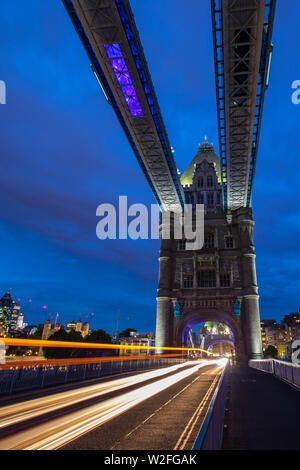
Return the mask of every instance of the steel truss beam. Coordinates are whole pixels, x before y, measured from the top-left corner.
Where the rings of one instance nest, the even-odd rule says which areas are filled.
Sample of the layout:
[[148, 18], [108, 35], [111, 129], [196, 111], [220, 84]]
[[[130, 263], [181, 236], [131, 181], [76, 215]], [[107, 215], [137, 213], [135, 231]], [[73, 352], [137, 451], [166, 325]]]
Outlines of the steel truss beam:
[[109, 103], [113, 106], [115, 112], [147, 180], [162, 210], [179, 211], [183, 207], [185, 199], [183, 190], [177, 171], [169, 142], [139, 36], [128, 0], [62, 0], [91, 61], [93, 70]]
[[224, 209], [234, 210], [240, 207], [251, 207], [253, 184], [258, 149], [264, 98], [268, 83], [272, 50], [272, 37], [276, 0], [211, 0], [213, 29], [218, 117], [220, 150], [220, 154], [222, 169], [223, 201]]

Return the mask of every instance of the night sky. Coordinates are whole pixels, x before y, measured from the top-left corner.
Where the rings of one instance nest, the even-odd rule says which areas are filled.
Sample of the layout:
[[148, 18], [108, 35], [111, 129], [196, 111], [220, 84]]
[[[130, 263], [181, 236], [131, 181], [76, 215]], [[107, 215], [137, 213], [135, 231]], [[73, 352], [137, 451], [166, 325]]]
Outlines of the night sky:
[[[129, 203], [154, 204], [154, 199], [113, 111], [106, 101], [91, 71], [88, 58], [60, 0], [0, 0], [0, 35], [1, 47], [0, 78], [7, 84], [7, 105], [1, 105], [0, 238], [1, 256], [0, 289], [2, 295], [11, 288], [14, 299], [20, 298], [27, 322], [34, 324], [45, 322], [50, 311], [54, 317], [58, 311], [64, 323], [94, 313], [91, 328], [102, 328], [111, 333], [115, 332], [117, 313], [120, 309], [120, 330], [133, 326], [143, 332], [155, 330], [155, 320], [159, 241], [99, 241], [96, 237], [96, 207], [104, 202], [117, 204], [118, 195], [128, 195]], [[261, 317], [281, 319], [283, 315], [297, 310], [300, 305], [300, 209], [299, 205], [300, 195], [300, 106], [291, 104], [292, 82], [300, 78], [299, 0], [278, 1], [273, 39], [274, 51], [269, 89], [266, 96], [254, 191], [253, 206], [256, 223], [255, 237], [258, 279], [261, 299]], [[131, 3], [171, 144], [175, 149], [177, 167], [184, 172], [206, 134], [218, 151], [217, 122], [210, 5], [209, 0], [191, 0], [183, 5], [182, 0], [132, 0]]]

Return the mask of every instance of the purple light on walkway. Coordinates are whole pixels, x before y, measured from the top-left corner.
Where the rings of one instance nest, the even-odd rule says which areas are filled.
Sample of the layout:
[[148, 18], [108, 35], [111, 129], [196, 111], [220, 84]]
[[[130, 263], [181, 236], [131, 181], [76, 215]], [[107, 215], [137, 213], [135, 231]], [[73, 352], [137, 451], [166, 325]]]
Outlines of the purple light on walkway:
[[144, 116], [141, 105], [140, 104], [128, 69], [125, 61], [122, 54], [119, 44], [116, 43], [112, 45], [104, 45], [104, 47], [110, 60], [113, 69], [116, 77], [121, 87], [124, 97], [126, 103], [133, 117], [139, 117]]

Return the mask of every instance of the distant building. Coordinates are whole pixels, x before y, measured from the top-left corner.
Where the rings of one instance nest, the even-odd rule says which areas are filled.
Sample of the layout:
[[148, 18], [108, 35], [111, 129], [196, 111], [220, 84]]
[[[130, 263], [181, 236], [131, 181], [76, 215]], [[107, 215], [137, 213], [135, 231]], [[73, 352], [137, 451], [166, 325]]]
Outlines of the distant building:
[[20, 314], [17, 320], [17, 322], [16, 326], [18, 330], [23, 330], [26, 324], [24, 322], [24, 315]]
[[82, 330], [82, 335], [84, 339], [87, 335], [88, 337], [89, 331], [89, 323], [87, 322], [86, 321], [83, 325]]
[[276, 321], [277, 320], [270, 319], [266, 319], [261, 321], [261, 335], [263, 351], [270, 345], [273, 345], [275, 348], [275, 341], [273, 337], [273, 332], [275, 332], [275, 330], [279, 328], [279, 326]]
[[44, 340], [48, 340], [49, 337], [53, 335], [56, 331], [59, 331], [62, 327], [62, 325], [60, 324], [55, 324], [53, 327], [51, 321], [50, 319], [46, 321], [43, 328], [42, 337], [41, 339]]
[[[51, 336], [55, 333], [55, 332], [60, 330], [62, 326], [61, 324], [54, 324], [54, 327], [52, 327], [52, 324], [50, 319], [48, 319], [44, 324], [43, 328], [42, 335], [41, 339], [46, 341]], [[42, 356], [43, 354], [43, 349], [41, 346], [39, 349], [39, 356]]]
[[284, 316], [281, 323], [284, 324], [286, 324], [290, 326], [300, 327], [300, 307], [298, 311], [298, 312], [289, 314]]
[[[123, 345], [133, 346], [138, 347], [134, 349], [129, 348], [127, 349], [120, 349], [120, 355], [123, 356], [146, 355], [154, 354], [154, 350], [149, 349], [155, 345], [155, 337], [153, 333], [141, 334], [137, 332], [130, 332], [130, 336], [125, 338], [119, 338], [119, 345]], [[139, 347], [140, 345], [141, 349], [138, 348]]]
[[286, 331], [274, 320], [261, 320], [261, 334], [263, 350], [264, 352], [268, 346], [273, 346], [277, 349], [279, 358], [284, 358], [286, 355], [286, 344], [287, 340]]
[[266, 319], [261, 321], [261, 327], [263, 328], [276, 327], [278, 325], [276, 320], [270, 319]]
[[299, 331], [300, 327], [300, 311], [297, 313], [293, 313], [284, 316], [280, 324], [277, 323], [276, 320], [271, 319], [261, 320], [261, 334], [262, 340], [263, 350], [264, 352], [269, 345], [274, 346], [278, 351], [278, 357], [288, 359], [291, 355], [291, 345]]
[[0, 300], [0, 335], [5, 337], [10, 335], [18, 329], [18, 325], [21, 322], [20, 317], [24, 318], [21, 313], [21, 308], [19, 303], [15, 302], [12, 298], [11, 294], [8, 291]]
[[[66, 332], [77, 331], [77, 323], [78, 323], [80, 322], [75, 323], [77, 322], [72, 321], [72, 322], [67, 323], [66, 328], [65, 327]], [[81, 321], [80, 324], [81, 326]]]
[[82, 337], [85, 338], [89, 333], [89, 323], [87, 322], [86, 321], [83, 325], [81, 319], [80, 319], [76, 322], [73, 321], [67, 324], [66, 329], [67, 332], [74, 331], [81, 333]]
[[297, 337], [298, 339], [300, 332], [300, 310], [299, 308], [298, 312], [289, 314], [284, 316], [281, 322], [281, 328], [285, 331], [286, 337], [286, 351], [285, 356], [287, 359], [291, 359], [292, 349], [292, 344]]
[[29, 325], [25, 324], [24, 328], [22, 329], [22, 333], [26, 334], [26, 335], [30, 336], [38, 332], [39, 328], [40, 330], [39, 326], [35, 325]]
[[[89, 333], [89, 324], [90, 323], [86, 322], [82, 325], [81, 319], [77, 322], [73, 321], [68, 323], [66, 326], [65, 331], [68, 332], [75, 331], [81, 333], [82, 337], [85, 338]], [[60, 324], [56, 324], [52, 326], [51, 320], [47, 320], [44, 325], [43, 328], [42, 339], [44, 340], [48, 340], [48, 338], [56, 332], [63, 328], [64, 327]]]

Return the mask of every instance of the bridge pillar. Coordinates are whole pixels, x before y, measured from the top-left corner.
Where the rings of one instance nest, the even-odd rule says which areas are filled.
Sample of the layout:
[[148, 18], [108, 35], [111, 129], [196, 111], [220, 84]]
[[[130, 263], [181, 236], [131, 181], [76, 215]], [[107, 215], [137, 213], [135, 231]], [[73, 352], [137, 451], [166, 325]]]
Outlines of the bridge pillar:
[[164, 347], [169, 346], [170, 318], [170, 314], [171, 302], [170, 298], [166, 297], [157, 297], [157, 306], [156, 329], [156, 347]]
[[[173, 329], [172, 321], [173, 317], [172, 312], [172, 298], [171, 294], [172, 272], [173, 260], [171, 250], [172, 252], [172, 240], [164, 239], [161, 238], [161, 245], [159, 263], [159, 279], [157, 303], [156, 330], [156, 347], [161, 347], [172, 346], [173, 338], [171, 337]], [[162, 233], [163, 226], [161, 224], [160, 231]]]
[[241, 257], [242, 279], [243, 287], [242, 314], [241, 318], [246, 354], [248, 358], [255, 359], [262, 357], [262, 348], [260, 324], [259, 301], [255, 260], [256, 256], [254, 252], [253, 237], [254, 223], [251, 210], [242, 209], [240, 212], [239, 221], [241, 248]]
[[259, 301], [259, 296], [254, 294], [244, 296], [243, 301], [243, 305], [244, 325], [246, 348], [248, 357], [252, 359], [258, 359], [262, 357], [262, 348], [261, 335], [260, 324]]

